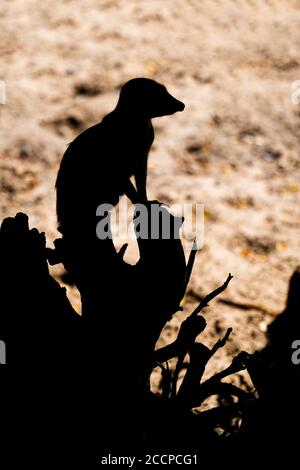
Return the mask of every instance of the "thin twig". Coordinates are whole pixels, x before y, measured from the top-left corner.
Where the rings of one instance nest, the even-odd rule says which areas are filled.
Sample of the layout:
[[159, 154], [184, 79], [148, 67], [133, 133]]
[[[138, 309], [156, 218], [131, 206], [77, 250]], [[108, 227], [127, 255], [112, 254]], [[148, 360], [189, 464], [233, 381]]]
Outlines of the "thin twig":
[[177, 391], [177, 385], [179, 374], [183, 366], [185, 356], [187, 352], [187, 350], [178, 355], [177, 363], [176, 366], [173, 377], [172, 387], [171, 394], [171, 398], [175, 399]]
[[197, 253], [197, 248], [196, 239], [194, 239], [192, 247], [190, 253], [187, 265], [186, 272], [185, 284], [184, 288], [184, 292], [186, 291], [190, 279], [194, 264], [196, 255]]
[[200, 303], [196, 309], [192, 312], [191, 316], [195, 316], [206, 307], [208, 306], [210, 301], [223, 292], [227, 287], [233, 276], [230, 272], [226, 280], [223, 284], [223, 285], [219, 287], [206, 296], [204, 298]]
[[229, 338], [230, 334], [231, 334], [233, 330], [231, 327], [227, 329], [225, 336], [221, 339], [218, 340], [215, 344], [211, 350], [211, 357], [214, 355], [219, 348], [224, 347]]

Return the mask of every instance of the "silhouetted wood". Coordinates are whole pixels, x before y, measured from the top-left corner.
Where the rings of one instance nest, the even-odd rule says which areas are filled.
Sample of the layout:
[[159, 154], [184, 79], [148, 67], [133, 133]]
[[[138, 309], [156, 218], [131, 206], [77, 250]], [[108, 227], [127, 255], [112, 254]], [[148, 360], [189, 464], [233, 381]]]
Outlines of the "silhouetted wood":
[[[46, 455], [49, 463], [61, 452], [64, 462], [68, 454], [76, 460], [80, 446], [86, 441], [79, 438], [82, 427], [86, 427], [85, 417], [86, 407], [83, 395], [83, 381], [89, 389], [90, 385], [85, 380], [84, 367], [88, 360], [85, 344], [85, 333], [81, 318], [76, 314], [66, 296], [66, 292], [49, 274], [46, 256], [46, 244], [45, 235], [36, 229], [29, 229], [28, 218], [25, 214], [19, 213], [13, 218], [7, 218], [2, 223], [0, 233], [0, 259], [1, 287], [0, 328], [1, 340], [5, 341], [7, 353], [7, 366], [2, 366], [11, 371], [10, 378], [2, 382], [2, 398], [7, 408], [7, 416], [2, 412], [2, 428], [1, 439], [2, 445], [1, 460], [6, 449], [11, 449], [12, 442], [7, 446], [10, 434], [9, 429], [14, 429], [14, 441], [18, 448], [18, 453], [8, 461], [13, 462], [22, 455], [23, 461], [37, 462], [39, 453]], [[5, 400], [4, 389], [8, 394]]]
[[[165, 240], [147, 241], [147, 245], [140, 245], [141, 260], [136, 267], [124, 267], [129, 270], [123, 272], [125, 287], [115, 309], [110, 308], [111, 322], [103, 322], [90, 318], [79, 317], [70, 305], [65, 292], [49, 274], [45, 237], [35, 229], [29, 229], [26, 215], [18, 213], [15, 218], [4, 219], [0, 233], [1, 277], [1, 307], [0, 326], [3, 339], [7, 342], [7, 361], [19, 368], [25, 360], [28, 389], [11, 416], [19, 422], [27, 417], [25, 400], [30, 409], [31, 420], [37, 428], [53, 426], [55, 421], [61, 423], [55, 429], [55, 448], [73, 453], [75, 460], [82, 456], [83, 462], [111, 444], [114, 449], [124, 449], [124, 444], [138, 448], [163, 448], [172, 444], [179, 447], [201, 446], [205, 449], [224, 448], [223, 440], [212, 432], [215, 426], [221, 426], [233, 435], [227, 447], [228, 452], [240, 445], [245, 449], [256, 448], [262, 450], [260, 442], [266, 432], [276, 443], [284, 431], [292, 444], [294, 435], [289, 423], [291, 416], [298, 416], [299, 370], [291, 362], [291, 342], [298, 336], [299, 288], [299, 269], [295, 271], [291, 279], [286, 309], [269, 327], [270, 343], [263, 351], [250, 355], [244, 351], [234, 358], [230, 366], [202, 383], [201, 379], [207, 363], [217, 348], [224, 346], [231, 330], [210, 350], [194, 339], [206, 328], [204, 317], [192, 315], [184, 321], [175, 342], [154, 352], [156, 332], [164, 324], [183, 293], [176, 291], [176, 299], [165, 303], [165, 312], [155, 308], [162, 294], [159, 289], [156, 298], [154, 284], [143, 284], [153, 274], [157, 261], [152, 258]], [[150, 392], [148, 383], [151, 370], [156, 364], [185, 353], [190, 354], [190, 362], [182, 385], [171, 390], [173, 380], [170, 369], [161, 365], [164, 377], [161, 397], [154, 397]], [[221, 381], [228, 376], [246, 368], [256, 386], [256, 395]], [[216, 409], [194, 415], [190, 410], [212, 395], [218, 395], [223, 403]], [[21, 427], [25, 446], [24, 432], [38, 443], [47, 452], [50, 441], [38, 438], [35, 432]], [[126, 294], [135, 276], [141, 294], [132, 296]], [[107, 430], [107, 438], [103, 438], [95, 430], [99, 427]], [[236, 418], [242, 421], [239, 433], [232, 424]], [[169, 243], [171, 250], [168, 256], [177, 252], [176, 243]], [[89, 430], [84, 439], [79, 430], [87, 426]], [[167, 434], [158, 429], [163, 421]], [[39, 381], [39, 397], [33, 392]], [[131, 308], [125, 312], [121, 307], [127, 304]], [[111, 339], [99, 345], [104, 336]], [[217, 294], [214, 290], [207, 298], [212, 298]], [[130, 439], [123, 441], [126, 430]], [[125, 412], [118, 406], [121, 399]], [[59, 383], [59, 394], [53, 392]], [[72, 414], [76, 408], [76, 421]], [[152, 295], [151, 302], [144, 301]], [[237, 403], [231, 402], [235, 395]]]

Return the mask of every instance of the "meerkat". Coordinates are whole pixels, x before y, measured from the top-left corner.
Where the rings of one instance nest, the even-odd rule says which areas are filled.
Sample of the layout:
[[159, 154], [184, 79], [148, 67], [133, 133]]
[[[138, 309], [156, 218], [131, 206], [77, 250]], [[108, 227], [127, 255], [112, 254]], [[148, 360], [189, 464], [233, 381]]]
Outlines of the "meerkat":
[[[185, 105], [170, 94], [164, 86], [150, 79], [142, 78], [137, 78], [129, 81], [123, 86], [115, 109], [103, 118], [101, 122], [89, 128], [80, 134], [68, 147], [63, 157], [59, 170], [56, 182], [57, 202], [57, 215], [60, 231], [65, 235], [73, 236], [90, 233], [95, 237], [96, 217], [96, 209], [101, 204], [116, 205], [121, 195], [126, 194], [133, 203], [147, 201], [147, 193], [146, 188], [148, 155], [154, 139], [154, 132], [151, 119], [157, 117], [173, 114], [184, 109]], [[133, 175], [135, 179], [136, 187], [130, 182]]]

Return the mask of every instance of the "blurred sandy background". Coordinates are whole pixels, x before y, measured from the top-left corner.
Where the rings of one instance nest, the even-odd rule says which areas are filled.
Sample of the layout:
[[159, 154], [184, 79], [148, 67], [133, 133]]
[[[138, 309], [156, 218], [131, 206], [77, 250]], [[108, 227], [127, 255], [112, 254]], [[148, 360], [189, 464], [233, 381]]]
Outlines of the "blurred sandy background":
[[[300, 235], [300, 107], [292, 103], [292, 82], [300, 79], [300, 1], [294, 0], [171, 0], [64, 0], [2, 0], [0, 4], [0, 79], [6, 82], [6, 105], [0, 105], [1, 218], [23, 211], [29, 214], [32, 225], [46, 232], [49, 243], [58, 236], [56, 229], [54, 183], [60, 160], [67, 144], [82, 130], [98, 121], [115, 106], [120, 86], [129, 79], [138, 76], [147, 76], [165, 84], [171, 93], [187, 104], [184, 113], [155, 120], [156, 138], [150, 158], [149, 191], [151, 197], [168, 203], [201, 202], [205, 204], [205, 244], [198, 257], [186, 302], [186, 313], [191, 310], [198, 298], [221, 284], [231, 271], [235, 278], [221, 298], [228, 303], [213, 302], [206, 316], [209, 323], [205, 340], [208, 345], [230, 325], [235, 328], [226, 353], [235, 354], [240, 348], [252, 351], [263, 343], [267, 324], [284, 306], [288, 279], [299, 261]], [[178, 315], [166, 329], [163, 342], [173, 335], [182, 316]], [[70, 292], [73, 304], [79, 309], [77, 294]], [[59, 280], [62, 269], [57, 267], [54, 273]]]

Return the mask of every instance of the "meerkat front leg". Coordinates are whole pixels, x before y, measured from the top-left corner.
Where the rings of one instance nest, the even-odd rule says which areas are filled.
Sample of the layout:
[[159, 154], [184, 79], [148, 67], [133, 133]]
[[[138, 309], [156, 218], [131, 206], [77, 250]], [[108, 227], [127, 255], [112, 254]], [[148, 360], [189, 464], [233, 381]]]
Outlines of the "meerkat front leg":
[[144, 202], [148, 201], [147, 194], [147, 190], [146, 186], [147, 180], [147, 166], [148, 156], [146, 156], [139, 166], [135, 173], [135, 179], [137, 191], [140, 196], [143, 200]]
[[129, 178], [128, 181], [124, 192], [125, 192], [126, 195], [130, 200], [133, 204], [144, 203], [145, 201], [140, 195], [139, 193]]

